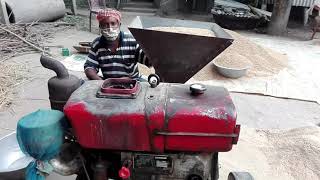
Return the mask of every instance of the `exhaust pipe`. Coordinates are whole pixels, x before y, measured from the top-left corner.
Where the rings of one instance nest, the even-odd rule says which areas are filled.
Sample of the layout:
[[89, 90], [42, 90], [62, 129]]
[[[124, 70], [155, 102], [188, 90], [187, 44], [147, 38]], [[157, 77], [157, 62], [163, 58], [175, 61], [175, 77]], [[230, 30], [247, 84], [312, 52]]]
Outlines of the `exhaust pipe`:
[[68, 71], [62, 63], [49, 57], [42, 55], [40, 59], [42, 66], [46, 68], [54, 71], [59, 79], [66, 78], [70, 77]]
[[68, 71], [62, 63], [56, 60], [46, 56], [42, 55], [40, 59], [42, 66], [48, 69], [53, 70], [56, 74], [56, 76], [49, 79], [48, 84], [49, 98], [52, 110], [53, 109], [63, 111], [63, 108], [67, 101], [71, 95], [77, 88], [81, 86], [81, 80], [77, 77], [68, 73]]

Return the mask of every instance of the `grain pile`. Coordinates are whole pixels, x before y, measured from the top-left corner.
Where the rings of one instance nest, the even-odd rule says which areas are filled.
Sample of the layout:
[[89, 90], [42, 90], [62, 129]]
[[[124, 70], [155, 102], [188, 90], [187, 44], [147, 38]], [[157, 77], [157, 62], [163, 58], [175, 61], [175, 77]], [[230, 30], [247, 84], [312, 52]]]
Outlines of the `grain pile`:
[[311, 127], [306, 127], [289, 130], [259, 130], [248, 128], [242, 128], [240, 135], [240, 140], [233, 150], [225, 154], [221, 153], [220, 160], [223, 174], [227, 174], [228, 171], [240, 170], [249, 172], [258, 180], [270, 179], [277, 180], [309, 180], [320, 179], [320, 158], [318, 158], [320, 151], [320, 127], [313, 126]]
[[[287, 66], [287, 58], [286, 56], [272, 50], [264, 48], [252, 42], [248, 39], [233, 31], [226, 30], [234, 39], [234, 43], [230, 46], [222, 53], [217, 57], [213, 60], [222, 64], [228, 65], [230, 67], [234, 67], [234, 66], [238, 67], [240, 63], [245, 64], [249, 62], [252, 65], [247, 74], [247, 77], [266, 76], [271, 76], [278, 73]], [[213, 69], [212, 63], [210, 63], [194, 76], [195, 79], [200, 81], [204, 80], [221, 79], [225, 79], [225, 78], [216, 73]]]
[[8, 64], [6, 63], [0, 63], [1, 68], [0, 69], [0, 111], [5, 109], [6, 107], [10, 106], [11, 102], [14, 98], [14, 88], [15, 88], [20, 85], [27, 81], [26, 72], [26, 65], [20, 65], [13, 63]]
[[202, 36], [215, 37], [215, 33], [214, 32], [207, 29], [194, 28], [180, 27], [151, 27], [153, 28], [149, 28], [152, 30], [168, 32], [184, 34], [189, 34], [193, 35]]

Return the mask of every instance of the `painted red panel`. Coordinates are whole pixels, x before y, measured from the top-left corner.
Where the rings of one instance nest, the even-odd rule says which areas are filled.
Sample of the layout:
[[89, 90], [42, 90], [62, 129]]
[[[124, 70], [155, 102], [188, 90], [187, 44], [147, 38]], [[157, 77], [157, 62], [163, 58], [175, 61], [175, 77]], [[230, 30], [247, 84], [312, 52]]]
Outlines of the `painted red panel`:
[[[209, 117], [203, 116], [199, 116], [200, 112], [196, 110], [192, 112], [183, 110], [176, 112], [176, 114], [170, 118], [168, 125], [168, 132], [182, 132], [205, 133], [211, 133], [232, 134], [235, 126], [235, 122], [231, 117], [227, 120], [217, 120]], [[220, 137], [203, 137], [181, 136], [171, 136], [166, 138], [166, 142], [165, 149], [168, 150], [182, 151], [186, 149], [190, 151], [199, 152], [214, 152], [212, 151], [222, 152], [231, 150], [232, 146], [232, 138]]]
[[152, 143], [153, 147], [152, 150], [156, 152], [163, 152], [164, 150], [164, 137], [162, 136], [156, 136], [155, 137], [154, 132], [157, 131], [164, 129], [165, 125], [164, 118], [165, 120], [165, 111], [164, 106], [158, 106], [157, 108], [156, 106], [154, 113], [153, 111], [149, 117], [147, 117], [149, 121], [150, 135], [152, 136], [151, 138], [153, 142]]
[[67, 117], [69, 117], [72, 127], [74, 127], [76, 137], [81, 145], [86, 148], [103, 149], [127, 150], [138, 151], [150, 151], [150, 144], [149, 133], [144, 118], [144, 114], [131, 114], [129, 115], [124, 113], [108, 117], [101, 117], [91, 114], [85, 106], [85, 103], [78, 103], [76, 104], [69, 104], [66, 106], [64, 111]]
[[219, 87], [215, 87], [209, 86], [203, 95], [195, 96], [190, 94], [188, 85], [174, 84], [161, 84], [155, 88], [150, 88], [147, 83], [141, 83], [141, 91], [135, 99], [119, 99], [97, 98], [96, 94], [102, 82], [95, 81], [85, 83], [85, 84], [73, 93], [65, 107], [64, 111], [71, 123], [78, 141], [85, 148], [137, 151], [158, 152], [172, 151], [195, 152], [209, 152], [230, 151], [236, 138], [228, 137], [216, 137], [194, 136], [187, 135], [181, 136], [158, 134], [159, 132], [170, 133], [204, 133], [209, 134], [216, 133], [229, 135], [240, 132], [236, 130], [236, 115], [235, 108], [229, 95], [226, 89]]
[[[221, 87], [207, 87], [207, 91], [203, 94], [198, 96], [187, 96], [187, 90], [181, 86], [172, 86], [168, 91], [168, 99], [166, 113], [167, 111], [167, 132], [174, 133], [203, 133], [210, 134], [214, 133], [230, 135], [234, 133], [236, 122], [236, 114], [234, 106], [227, 90]], [[182, 151], [186, 150], [196, 152], [218, 152], [231, 150], [233, 139], [230, 137], [212, 137], [178, 136], [167, 136], [165, 142], [165, 150], [176, 151]]]

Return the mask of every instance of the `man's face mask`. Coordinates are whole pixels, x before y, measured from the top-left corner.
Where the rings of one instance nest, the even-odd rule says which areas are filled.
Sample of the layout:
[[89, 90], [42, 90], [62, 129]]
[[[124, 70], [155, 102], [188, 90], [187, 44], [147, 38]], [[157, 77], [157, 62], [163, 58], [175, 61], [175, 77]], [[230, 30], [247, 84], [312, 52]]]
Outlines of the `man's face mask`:
[[112, 41], [116, 40], [120, 32], [120, 27], [111, 27], [107, 28], [101, 28], [100, 31], [101, 29], [101, 33], [108, 41]]

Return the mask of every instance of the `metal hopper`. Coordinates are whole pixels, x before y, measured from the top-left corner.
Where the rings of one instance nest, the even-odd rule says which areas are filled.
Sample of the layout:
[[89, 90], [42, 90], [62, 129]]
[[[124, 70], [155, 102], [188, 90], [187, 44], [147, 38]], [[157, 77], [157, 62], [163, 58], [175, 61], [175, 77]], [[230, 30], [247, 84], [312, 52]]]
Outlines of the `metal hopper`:
[[[232, 44], [233, 40], [231, 36], [222, 29], [221, 27], [214, 23], [191, 21], [153, 17], [139, 17], [138, 15], [128, 28], [139, 44], [150, 59], [157, 73], [161, 78], [163, 82], [184, 83], [188, 80], [228, 47]], [[207, 29], [214, 32], [216, 37], [210, 37], [193, 35], [158, 31], [148, 29], [152, 27], [183, 27]]]

